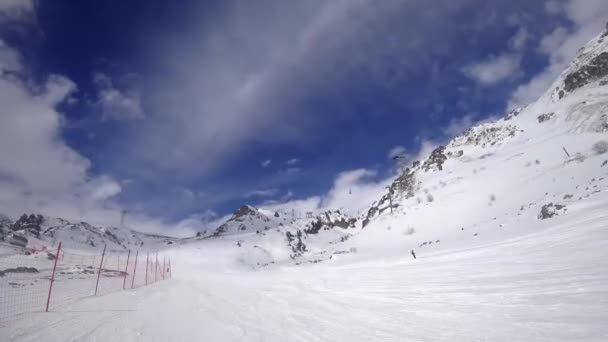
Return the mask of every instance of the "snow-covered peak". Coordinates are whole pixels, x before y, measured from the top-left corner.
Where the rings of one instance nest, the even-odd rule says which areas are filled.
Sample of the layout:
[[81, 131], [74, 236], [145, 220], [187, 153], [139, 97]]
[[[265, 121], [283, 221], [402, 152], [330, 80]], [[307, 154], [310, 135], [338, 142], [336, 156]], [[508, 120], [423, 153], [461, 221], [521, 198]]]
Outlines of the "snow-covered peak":
[[540, 101], [547, 101], [556, 102], [566, 97], [575, 92], [579, 89], [589, 85], [604, 85], [608, 84], [606, 80], [608, 75], [608, 23], [605, 31], [595, 37], [579, 50], [577, 54], [558, 78], [547, 91]]
[[156, 249], [166, 247], [175, 243], [178, 239], [162, 236], [142, 233], [123, 227], [97, 227], [84, 222], [69, 221], [62, 218], [52, 217], [36, 214], [23, 214], [15, 223], [10, 225], [10, 229], [28, 239], [28, 246], [35, 248], [40, 248], [44, 246], [55, 246], [60, 240], [64, 248], [78, 250], [98, 250], [105, 245], [109, 251], [121, 252], [131, 249]]
[[[396, 178], [387, 193], [371, 205], [363, 222], [365, 227], [376, 218], [395, 212], [396, 215], [407, 215], [424, 207], [435, 208], [437, 213], [443, 212], [436, 202], [444, 191], [488, 198], [494, 192], [516, 189], [529, 181], [528, 177], [553, 176], [558, 170], [567, 167], [572, 179], [601, 174], [599, 167], [603, 160], [593, 169], [579, 164], [589, 159], [599, 158], [608, 148], [608, 46], [608, 31], [604, 31], [585, 45], [547, 93], [530, 105], [511, 111], [503, 117], [492, 122], [486, 122], [470, 128], [443, 146], [439, 146], [426, 159], [415, 161]], [[555, 185], [536, 182], [532, 188], [538, 191], [528, 198], [521, 192], [520, 205], [541, 201], [556, 190]], [[452, 207], [458, 207], [462, 203], [452, 202]], [[492, 210], [493, 215], [503, 214]], [[483, 177], [492, 174], [492, 178]]]

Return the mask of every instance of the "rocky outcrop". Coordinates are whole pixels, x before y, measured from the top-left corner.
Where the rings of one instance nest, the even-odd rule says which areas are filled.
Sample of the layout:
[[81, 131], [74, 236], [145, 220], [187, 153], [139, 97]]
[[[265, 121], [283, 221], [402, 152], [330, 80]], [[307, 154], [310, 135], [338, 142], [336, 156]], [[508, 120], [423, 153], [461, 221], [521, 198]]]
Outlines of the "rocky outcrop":
[[504, 121], [508, 121], [517, 116], [527, 107], [527, 105], [513, 110], [506, 114], [504, 118], [503, 119]]
[[[608, 52], [603, 52], [595, 57], [588, 63], [582, 66], [577, 70], [567, 75], [564, 80], [564, 90], [567, 92], [571, 92], [584, 86], [589, 83], [600, 79], [608, 75]], [[562, 98], [563, 94], [559, 97]]]
[[522, 132], [517, 126], [513, 125], [500, 126], [490, 125], [483, 125], [478, 127], [468, 129], [460, 136], [454, 139], [450, 146], [455, 147], [467, 145], [471, 145], [480, 146], [484, 148], [488, 146], [493, 146], [501, 143], [507, 139], [515, 136], [518, 132]]
[[288, 242], [289, 247], [291, 248], [292, 252], [290, 256], [293, 259], [300, 257], [307, 251], [307, 247], [302, 241], [302, 231], [299, 229], [295, 235], [290, 232], [286, 232], [286, 238]]
[[342, 213], [338, 210], [334, 211], [328, 211], [316, 217], [311, 223], [307, 224], [304, 230], [305, 234], [318, 234], [322, 230], [330, 230], [336, 227], [343, 229], [355, 228], [356, 223], [357, 219], [349, 217], [348, 215]]
[[248, 205], [243, 205], [233, 213], [233, 217], [230, 219], [234, 221], [238, 221], [243, 217], [249, 215], [253, 215], [257, 214], [257, 210], [254, 208]]
[[434, 150], [433, 150], [429, 157], [422, 165], [422, 169], [425, 171], [436, 170], [440, 171], [443, 170], [443, 164], [448, 158], [445, 152], [446, 146], [441, 145]]
[[550, 218], [554, 216], [557, 216], [559, 211], [564, 210], [565, 212], [566, 208], [565, 205], [556, 204], [552, 203], [542, 205], [540, 213], [538, 215], [538, 219], [544, 220]]
[[229, 231], [229, 230], [234, 230], [229, 227], [236, 227], [236, 230], [240, 232], [245, 232], [250, 228], [250, 230], [255, 231], [256, 229], [252, 227], [252, 223], [257, 222], [269, 222], [270, 220], [267, 216], [261, 213], [255, 208], [251, 206], [247, 205], [243, 205], [233, 213], [232, 217], [225, 222], [216, 229], [210, 237], [218, 237]]
[[549, 120], [553, 117], [555, 113], [551, 112], [552, 113], [547, 113], [539, 115], [537, 118], [538, 122], [541, 123], [545, 122]]
[[29, 217], [27, 214], [23, 214], [11, 227], [11, 230], [18, 232], [25, 233], [29, 234], [36, 237], [40, 237], [41, 230], [41, 226], [45, 218], [41, 215], [30, 214]]

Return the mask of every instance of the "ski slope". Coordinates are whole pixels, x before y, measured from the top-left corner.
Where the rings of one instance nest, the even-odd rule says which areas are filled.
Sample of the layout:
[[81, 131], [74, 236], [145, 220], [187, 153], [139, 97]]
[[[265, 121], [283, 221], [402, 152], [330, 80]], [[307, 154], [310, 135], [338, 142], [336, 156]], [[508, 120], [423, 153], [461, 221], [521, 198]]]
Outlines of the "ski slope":
[[360, 260], [339, 259], [332, 262], [296, 267], [279, 267], [252, 271], [235, 261], [234, 249], [226, 247], [223, 240], [197, 247], [189, 246], [173, 252], [172, 259], [176, 260], [175, 277], [171, 280], [133, 291], [127, 291], [84, 300], [60, 311], [47, 314], [41, 313], [0, 330], [3, 340], [25, 341], [304, 341], [604, 341], [608, 339], [608, 234], [608, 214], [604, 205], [608, 197], [605, 192], [587, 200], [579, 210], [555, 220], [551, 226], [512, 238], [500, 240], [500, 230], [494, 233], [496, 240], [474, 246], [464, 242], [448, 249], [418, 250], [418, 259], [413, 260], [406, 249], [400, 258], [391, 257]]

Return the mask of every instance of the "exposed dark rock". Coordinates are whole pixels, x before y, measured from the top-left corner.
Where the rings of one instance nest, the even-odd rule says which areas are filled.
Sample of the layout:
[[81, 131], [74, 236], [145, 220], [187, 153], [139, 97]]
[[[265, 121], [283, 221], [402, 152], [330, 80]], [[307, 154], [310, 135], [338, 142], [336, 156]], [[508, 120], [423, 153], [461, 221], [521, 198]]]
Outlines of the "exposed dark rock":
[[44, 220], [43, 216], [41, 215], [30, 214], [29, 216], [26, 214], [24, 214], [9, 228], [14, 231], [19, 231], [30, 234], [36, 237], [40, 237], [41, 225]]
[[589, 83], [608, 75], [608, 52], [603, 52], [592, 59], [588, 64], [584, 65], [577, 70], [567, 75], [564, 81], [564, 87], [565, 91], [570, 92], [584, 86]]
[[453, 141], [452, 146], [473, 145], [480, 146], [484, 148], [489, 145], [493, 146], [500, 143], [506, 139], [515, 136], [517, 132], [521, 131], [517, 126], [513, 125], [506, 125], [508, 126], [496, 127], [481, 126], [474, 129], [472, 128], [467, 129], [464, 133]]
[[289, 246], [291, 247], [292, 253], [290, 257], [295, 260], [298, 256], [299, 257], [303, 255], [303, 253], [307, 252], [307, 248], [306, 246], [302, 241], [302, 231], [298, 230], [295, 236], [290, 232], [286, 232], [286, 236], [288, 243]]
[[4, 276], [9, 273], [39, 273], [39, 272], [36, 268], [32, 267], [17, 267], [15, 268], [11, 268], [3, 270], [0, 270], [0, 277]]
[[247, 205], [243, 205], [233, 213], [233, 215], [232, 219], [237, 219], [244, 216], [249, 215], [254, 215], [257, 213], [254, 208], [251, 207]]
[[443, 170], [443, 166], [444, 162], [448, 159], [445, 153], [446, 146], [441, 145], [435, 149], [430, 155], [428, 159], [422, 164], [422, 169], [426, 171], [432, 170], [436, 170], [440, 171]]
[[563, 205], [550, 203], [542, 206], [540, 212], [538, 216], [539, 219], [547, 219], [557, 215], [559, 210], [565, 210], [566, 207]]
[[340, 213], [340, 211], [327, 211], [321, 215], [317, 216], [312, 222], [308, 224], [304, 230], [305, 234], [318, 234], [320, 230], [329, 230], [338, 227], [343, 229], [354, 228], [356, 223], [357, 219], [348, 217], [347, 215]]
[[537, 118], [538, 122], [541, 123], [542, 123], [549, 120], [553, 117], [555, 113], [551, 112], [552, 113], [547, 113], [539, 115]]
[[526, 106], [525, 106], [518, 108], [511, 111], [505, 115], [504, 120], [504, 121], [508, 121], [517, 116], [521, 113], [522, 110], [526, 108]]

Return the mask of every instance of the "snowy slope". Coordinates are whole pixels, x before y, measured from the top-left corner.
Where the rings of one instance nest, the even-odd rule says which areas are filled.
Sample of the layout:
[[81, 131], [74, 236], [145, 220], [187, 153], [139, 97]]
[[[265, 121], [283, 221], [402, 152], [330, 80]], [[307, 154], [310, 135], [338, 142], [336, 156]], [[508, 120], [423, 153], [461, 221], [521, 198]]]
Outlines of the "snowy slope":
[[605, 341], [608, 337], [608, 274], [605, 270], [608, 257], [607, 214], [605, 208], [608, 191], [581, 201], [581, 209], [570, 215], [560, 215], [543, 228], [536, 227], [525, 234], [495, 243], [422, 252], [414, 263], [407, 253], [389, 260], [376, 257], [356, 262], [338, 259], [333, 262], [297, 267], [267, 268], [257, 271], [235, 269], [231, 263], [237, 250], [227, 247], [225, 239], [213, 239], [172, 252], [171, 259], [176, 261], [174, 278], [148, 287], [84, 300], [56, 312], [32, 316], [0, 329], [0, 335], [11, 341], [170, 341], [494, 341]]
[[[547, 93], [536, 102], [507, 114], [504, 118], [469, 129], [445, 146], [440, 146], [425, 160], [416, 162], [391, 185], [395, 213], [390, 215], [388, 194], [372, 205], [365, 221], [366, 227], [358, 237], [348, 242], [360, 249], [373, 248], [393, 249], [396, 255], [408, 249], [428, 250], [447, 243], [484, 243], [527, 233], [534, 227], [545, 227], [548, 223], [538, 217], [544, 212], [556, 210], [558, 215], [567, 216], [580, 209], [584, 200], [594, 197], [608, 188], [608, 87], [608, 61], [597, 57], [608, 55], [608, 41], [600, 35], [592, 40], [580, 53]], [[573, 75], [586, 74], [587, 78], [579, 78], [576, 88], [563, 86], [570, 83]], [[561, 86], [569, 90], [560, 98], [558, 94]], [[550, 223], [555, 217], [545, 219]], [[596, 70], [592, 74], [585, 70]]]
[[[322, 229], [315, 229], [316, 222], [332, 220], [323, 214], [314, 219], [295, 218], [263, 211], [250, 206], [242, 206], [225, 224], [193, 241], [203, 241], [208, 237], [221, 237], [230, 239], [232, 246], [241, 249], [239, 262], [255, 267], [291, 261], [297, 264], [347, 258], [372, 257], [378, 252], [399, 255], [410, 249], [433, 250], [449, 244], [478, 244], [528, 233], [531, 227], [543, 227], [545, 219], [538, 219], [538, 215], [550, 216], [553, 211], [558, 215], [568, 215], [582, 200], [596, 195], [607, 187], [608, 130], [608, 39], [603, 32], [584, 47], [546, 93], [536, 102], [508, 113], [498, 120], [470, 128], [444, 146], [440, 146], [424, 160], [416, 161], [394, 181], [388, 193], [373, 203], [361, 223], [355, 221], [342, 229], [331, 224]], [[344, 216], [346, 223], [352, 219]], [[392, 214], [389, 206], [393, 202]]]

